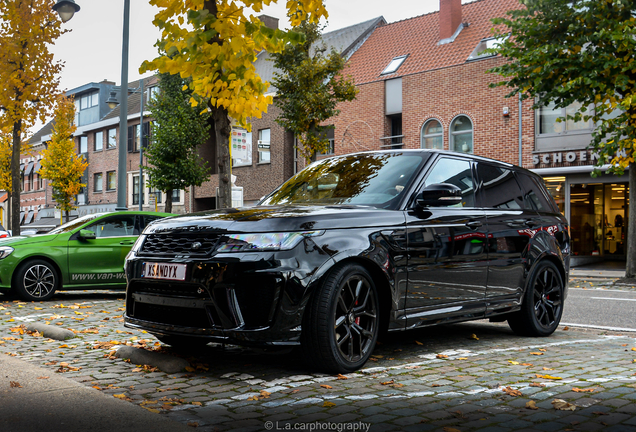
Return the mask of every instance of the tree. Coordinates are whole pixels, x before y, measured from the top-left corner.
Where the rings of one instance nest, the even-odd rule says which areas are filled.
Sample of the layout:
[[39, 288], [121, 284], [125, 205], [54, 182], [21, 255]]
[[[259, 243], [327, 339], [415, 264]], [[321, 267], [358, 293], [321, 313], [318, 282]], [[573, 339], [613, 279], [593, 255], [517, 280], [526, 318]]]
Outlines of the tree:
[[341, 73], [345, 66], [346, 60], [334, 49], [327, 53], [327, 47], [320, 41], [321, 35], [319, 27], [316, 23], [303, 22], [292, 30], [304, 35], [304, 41], [298, 44], [288, 44], [281, 53], [273, 53], [274, 65], [282, 72], [275, 72], [273, 84], [277, 89], [277, 95], [273, 102], [281, 111], [281, 115], [275, 120], [283, 127], [294, 132], [299, 142], [298, 147], [308, 162], [316, 152], [326, 152], [328, 143], [324, 129], [320, 127], [321, 123], [334, 116], [338, 115], [340, 111], [335, 108], [338, 102], [354, 100], [358, 90], [351, 79], [343, 77]]
[[[631, 194], [636, 192], [636, 164], [633, 159], [636, 146], [636, 41], [635, 37], [636, 21], [633, 15], [634, 1], [554, 0], [522, 0], [525, 9], [507, 12], [509, 16], [493, 20], [494, 25], [503, 25], [494, 32], [500, 38], [510, 37], [493, 50], [510, 61], [490, 70], [501, 75], [506, 79], [493, 85], [513, 88], [508, 97], [521, 93], [522, 99], [535, 98], [534, 110], [552, 101], [559, 109], [578, 101], [584, 107], [574, 115], [568, 115], [568, 119], [593, 121], [596, 126], [590, 146], [599, 156], [597, 165], [611, 164], [610, 173], [622, 174], [629, 165], [629, 185]], [[630, 199], [628, 226], [626, 278], [636, 278], [636, 204]]]
[[21, 142], [25, 140], [29, 128], [38, 120], [44, 123], [54, 105], [54, 99], [58, 92], [59, 76], [63, 63], [54, 61], [49, 48], [59, 36], [66, 32], [60, 29], [61, 22], [52, 9], [53, 0], [0, 0], [0, 68], [0, 82], [3, 88], [0, 92], [0, 129], [9, 128], [12, 138], [11, 183], [11, 194], [13, 198], [11, 208], [11, 228], [15, 236], [20, 233], [20, 169]]
[[[11, 170], [12, 136], [8, 131], [2, 131], [0, 128], [0, 191], [7, 191], [9, 199], [8, 202], [10, 202], [11, 194], [11, 184], [12, 180], [11, 175]], [[11, 213], [7, 212], [8, 217], [9, 217], [7, 225], [9, 228], [11, 225]]]
[[[297, 43], [302, 38], [296, 33], [270, 29], [263, 25], [258, 18], [248, 13], [250, 8], [259, 13], [265, 4], [275, 3], [277, 0], [193, 0], [186, 2], [179, 0], [150, 0], [151, 4], [161, 8], [153, 23], [162, 30], [162, 39], [157, 43], [164, 55], [142, 65], [141, 71], [156, 70], [162, 73], [179, 74], [183, 78], [190, 79], [189, 86], [193, 93], [192, 104], [210, 112], [214, 130], [214, 141], [217, 151], [219, 186], [218, 204], [222, 209], [231, 206], [231, 170], [229, 148], [231, 128], [230, 117], [240, 125], [249, 128], [247, 119], [251, 117], [260, 118], [272, 101], [271, 97], [263, 95], [267, 87], [256, 73], [253, 64], [258, 53], [264, 50], [277, 53], [288, 43]], [[328, 16], [321, 0], [287, 0], [288, 18], [294, 27], [303, 21], [318, 22], [320, 18]]]
[[165, 192], [166, 196], [165, 211], [172, 212], [172, 192], [193, 185], [199, 186], [209, 177], [209, 169], [206, 163], [201, 161], [197, 149], [209, 136], [209, 114], [190, 105], [191, 92], [188, 88], [187, 82], [178, 75], [166, 74], [160, 74], [159, 87], [159, 92], [156, 97], [149, 102], [149, 107], [155, 120], [152, 125], [151, 143], [146, 151], [149, 164], [146, 170], [149, 174], [149, 185]]
[[77, 207], [74, 203], [75, 197], [86, 184], [81, 183], [80, 178], [89, 165], [82, 156], [76, 154], [73, 133], [77, 128], [74, 124], [75, 106], [72, 98], [68, 98], [61, 94], [57, 98], [58, 107], [55, 113], [53, 131], [48, 146], [42, 153], [41, 168], [38, 174], [43, 178], [48, 179], [53, 190], [53, 197], [56, 202], [56, 207], [66, 213], [66, 222], [69, 222], [69, 212]]

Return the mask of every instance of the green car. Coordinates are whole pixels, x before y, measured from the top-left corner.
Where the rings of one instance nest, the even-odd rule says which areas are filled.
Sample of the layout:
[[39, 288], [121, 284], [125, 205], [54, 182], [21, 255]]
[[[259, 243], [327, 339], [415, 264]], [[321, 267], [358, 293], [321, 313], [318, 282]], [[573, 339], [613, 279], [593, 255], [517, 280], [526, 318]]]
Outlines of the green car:
[[12, 291], [24, 300], [33, 301], [47, 300], [59, 289], [76, 289], [125, 288], [126, 282], [123, 267], [125, 258], [145, 226], [154, 221], [175, 214], [133, 211], [118, 212], [90, 214], [73, 220], [45, 234], [29, 236], [19, 236], [0, 239], [0, 292]]

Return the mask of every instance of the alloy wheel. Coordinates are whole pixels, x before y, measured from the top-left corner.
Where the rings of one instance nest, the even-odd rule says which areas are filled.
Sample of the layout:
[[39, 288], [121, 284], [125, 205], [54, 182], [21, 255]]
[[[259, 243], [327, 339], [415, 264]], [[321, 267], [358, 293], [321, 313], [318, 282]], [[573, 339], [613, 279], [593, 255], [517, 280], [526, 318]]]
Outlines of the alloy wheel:
[[544, 328], [549, 328], [553, 326], [556, 320], [560, 318], [562, 305], [562, 289], [559, 275], [557, 275], [553, 269], [546, 266], [536, 279], [533, 291], [533, 300], [535, 316], [538, 324]]
[[55, 275], [51, 269], [47, 266], [38, 264], [30, 267], [25, 272], [23, 280], [24, 289], [26, 293], [35, 298], [40, 298], [45, 297], [55, 289]]

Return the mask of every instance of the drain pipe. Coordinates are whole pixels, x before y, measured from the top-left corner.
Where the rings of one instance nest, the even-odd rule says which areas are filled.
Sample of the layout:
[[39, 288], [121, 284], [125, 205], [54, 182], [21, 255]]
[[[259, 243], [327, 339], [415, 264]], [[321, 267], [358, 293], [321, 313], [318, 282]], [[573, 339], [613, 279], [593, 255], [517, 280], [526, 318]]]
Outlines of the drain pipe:
[[522, 102], [521, 91], [517, 94], [519, 95], [518, 107], [519, 115], [518, 113], [519, 120], [518, 118], [519, 140], [518, 147], [520, 148], [518, 149], [519, 155], [519, 160], [518, 165], [522, 167]]

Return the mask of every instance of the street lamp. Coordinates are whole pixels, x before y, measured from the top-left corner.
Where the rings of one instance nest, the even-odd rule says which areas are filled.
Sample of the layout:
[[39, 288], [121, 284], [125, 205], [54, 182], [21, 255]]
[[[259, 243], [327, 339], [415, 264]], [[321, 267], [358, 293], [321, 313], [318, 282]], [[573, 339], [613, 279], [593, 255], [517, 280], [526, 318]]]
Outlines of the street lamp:
[[[122, 49], [121, 83], [122, 89], [120, 105], [120, 123], [117, 179], [117, 205], [116, 210], [127, 210], [126, 199], [126, 183], [127, 135], [128, 93], [123, 94], [123, 89], [127, 89], [128, 82], [129, 33], [130, 11], [130, 0], [124, 0], [123, 34]], [[53, 9], [58, 12], [60, 19], [64, 22], [70, 20], [75, 12], [79, 11], [80, 7], [72, 0], [58, 0]], [[141, 176], [140, 178], [140, 189], [141, 187]]]
[[72, 18], [74, 14], [80, 10], [80, 6], [76, 4], [74, 0], [58, 0], [56, 4], [53, 6], [53, 10], [59, 14], [60, 18], [64, 23], [68, 21]]

